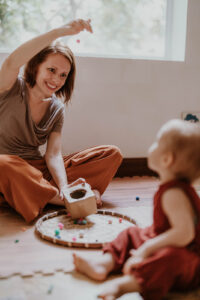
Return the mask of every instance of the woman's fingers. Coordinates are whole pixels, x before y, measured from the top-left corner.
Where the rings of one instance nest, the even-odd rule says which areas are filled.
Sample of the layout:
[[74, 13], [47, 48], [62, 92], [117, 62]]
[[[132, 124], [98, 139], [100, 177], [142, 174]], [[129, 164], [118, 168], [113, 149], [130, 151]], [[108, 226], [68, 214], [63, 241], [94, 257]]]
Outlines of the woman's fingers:
[[84, 24], [84, 28], [91, 33], [93, 33], [92, 27], [90, 23], [91, 23], [91, 20], [89, 19], [86, 21], [83, 20]]
[[86, 20], [80, 19], [76, 19], [78, 20], [75, 20], [71, 22], [64, 26], [67, 30], [67, 34], [71, 35], [76, 34], [77, 34], [82, 31], [85, 30], [86, 30], [91, 33], [93, 32], [92, 28], [90, 22], [91, 24], [91, 20], [90, 19]]
[[91, 24], [91, 19], [86, 20], [80, 19], [79, 19], [75, 21], [78, 27], [79, 25], [81, 30], [87, 29], [86, 30], [92, 33], [93, 32], [90, 22]]
[[60, 190], [59, 195], [60, 199], [63, 200], [64, 200], [64, 194], [62, 190]]
[[67, 186], [71, 187], [76, 186], [76, 185], [81, 184], [84, 186], [85, 186], [86, 182], [84, 178], [79, 178]]

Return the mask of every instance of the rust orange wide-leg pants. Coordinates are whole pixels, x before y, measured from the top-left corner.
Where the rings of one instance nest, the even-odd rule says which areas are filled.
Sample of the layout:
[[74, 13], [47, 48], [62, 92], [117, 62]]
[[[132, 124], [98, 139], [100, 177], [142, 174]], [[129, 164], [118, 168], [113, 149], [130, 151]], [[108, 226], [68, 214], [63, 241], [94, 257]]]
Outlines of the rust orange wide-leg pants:
[[[29, 222], [36, 218], [48, 202], [58, 195], [58, 190], [49, 172], [44, 158], [39, 160], [26, 160], [14, 155], [0, 155], [0, 193], [2, 193], [5, 199], [18, 213], [22, 215], [25, 220]], [[88, 149], [64, 157], [64, 162], [68, 180], [69, 184], [70, 183], [81, 177], [83, 178], [91, 185], [92, 189], [97, 189], [102, 194], [113, 177], [122, 161], [122, 157], [119, 149], [114, 146], [100, 146]]]

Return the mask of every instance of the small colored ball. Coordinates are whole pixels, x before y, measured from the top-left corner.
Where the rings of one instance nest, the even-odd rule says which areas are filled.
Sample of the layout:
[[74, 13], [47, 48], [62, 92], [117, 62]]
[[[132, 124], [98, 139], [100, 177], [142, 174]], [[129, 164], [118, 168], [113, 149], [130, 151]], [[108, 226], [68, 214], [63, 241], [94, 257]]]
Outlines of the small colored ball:
[[84, 235], [83, 231], [80, 231], [79, 234], [79, 238], [83, 238], [84, 236]]
[[80, 43], [80, 39], [77, 39], [76, 42], [79, 43]]
[[119, 223], [122, 223], [122, 218], [119, 218]]
[[76, 240], [76, 237], [72, 237], [72, 239], [75, 243]]
[[74, 224], [77, 224], [78, 222], [78, 220], [76, 218], [74, 221]]
[[139, 201], [140, 199], [140, 197], [138, 196], [136, 196], [136, 201]]
[[54, 234], [55, 232], [56, 237], [57, 236], [60, 234], [60, 230], [59, 229], [55, 229]]
[[59, 223], [58, 226], [61, 231], [64, 227], [64, 224], [63, 223]]
[[88, 224], [87, 223], [87, 220], [83, 220], [82, 223], [84, 225]]

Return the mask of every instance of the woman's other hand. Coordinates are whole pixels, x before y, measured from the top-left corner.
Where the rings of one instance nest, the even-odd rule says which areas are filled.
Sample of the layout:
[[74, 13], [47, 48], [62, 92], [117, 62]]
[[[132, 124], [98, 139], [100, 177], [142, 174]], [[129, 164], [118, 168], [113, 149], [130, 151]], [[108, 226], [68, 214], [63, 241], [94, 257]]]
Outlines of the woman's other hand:
[[93, 31], [90, 22], [91, 24], [91, 20], [90, 19], [86, 20], [80, 19], [76, 19], [78, 20], [74, 20], [65, 25], [60, 28], [63, 29], [63, 35], [75, 35], [85, 30], [91, 33], [93, 33]]

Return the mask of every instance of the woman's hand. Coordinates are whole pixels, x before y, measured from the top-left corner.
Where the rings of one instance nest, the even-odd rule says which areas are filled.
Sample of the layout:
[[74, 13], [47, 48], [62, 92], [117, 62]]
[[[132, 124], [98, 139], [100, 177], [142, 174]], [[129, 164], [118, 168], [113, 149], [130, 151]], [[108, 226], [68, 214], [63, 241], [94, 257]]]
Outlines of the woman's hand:
[[74, 35], [79, 33], [84, 30], [86, 30], [91, 33], [93, 33], [93, 31], [90, 22], [91, 24], [91, 20], [90, 19], [86, 20], [81, 19], [77, 19], [77, 20], [72, 21], [69, 23], [61, 27], [60, 27], [63, 31], [63, 35]]
[[86, 182], [84, 178], [79, 178], [73, 182], [72, 183], [68, 185], [68, 187], [72, 187], [77, 185], [82, 184], [82, 186], [85, 186]]
[[67, 190], [71, 187], [81, 184], [82, 184], [83, 188], [85, 186], [86, 182], [84, 178], [79, 178], [70, 184], [66, 184], [63, 186], [59, 188], [59, 195], [61, 200], [64, 200], [64, 195], [66, 191]]
[[148, 252], [148, 248], [145, 245], [145, 243], [137, 249], [136, 250], [134, 249], [130, 250], [130, 254], [131, 256], [126, 262], [124, 265], [123, 269], [123, 273], [127, 275], [128, 274], [130, 274], [131, 270], [132, 269], [136, 268], [145, 258], [149, 256]]

